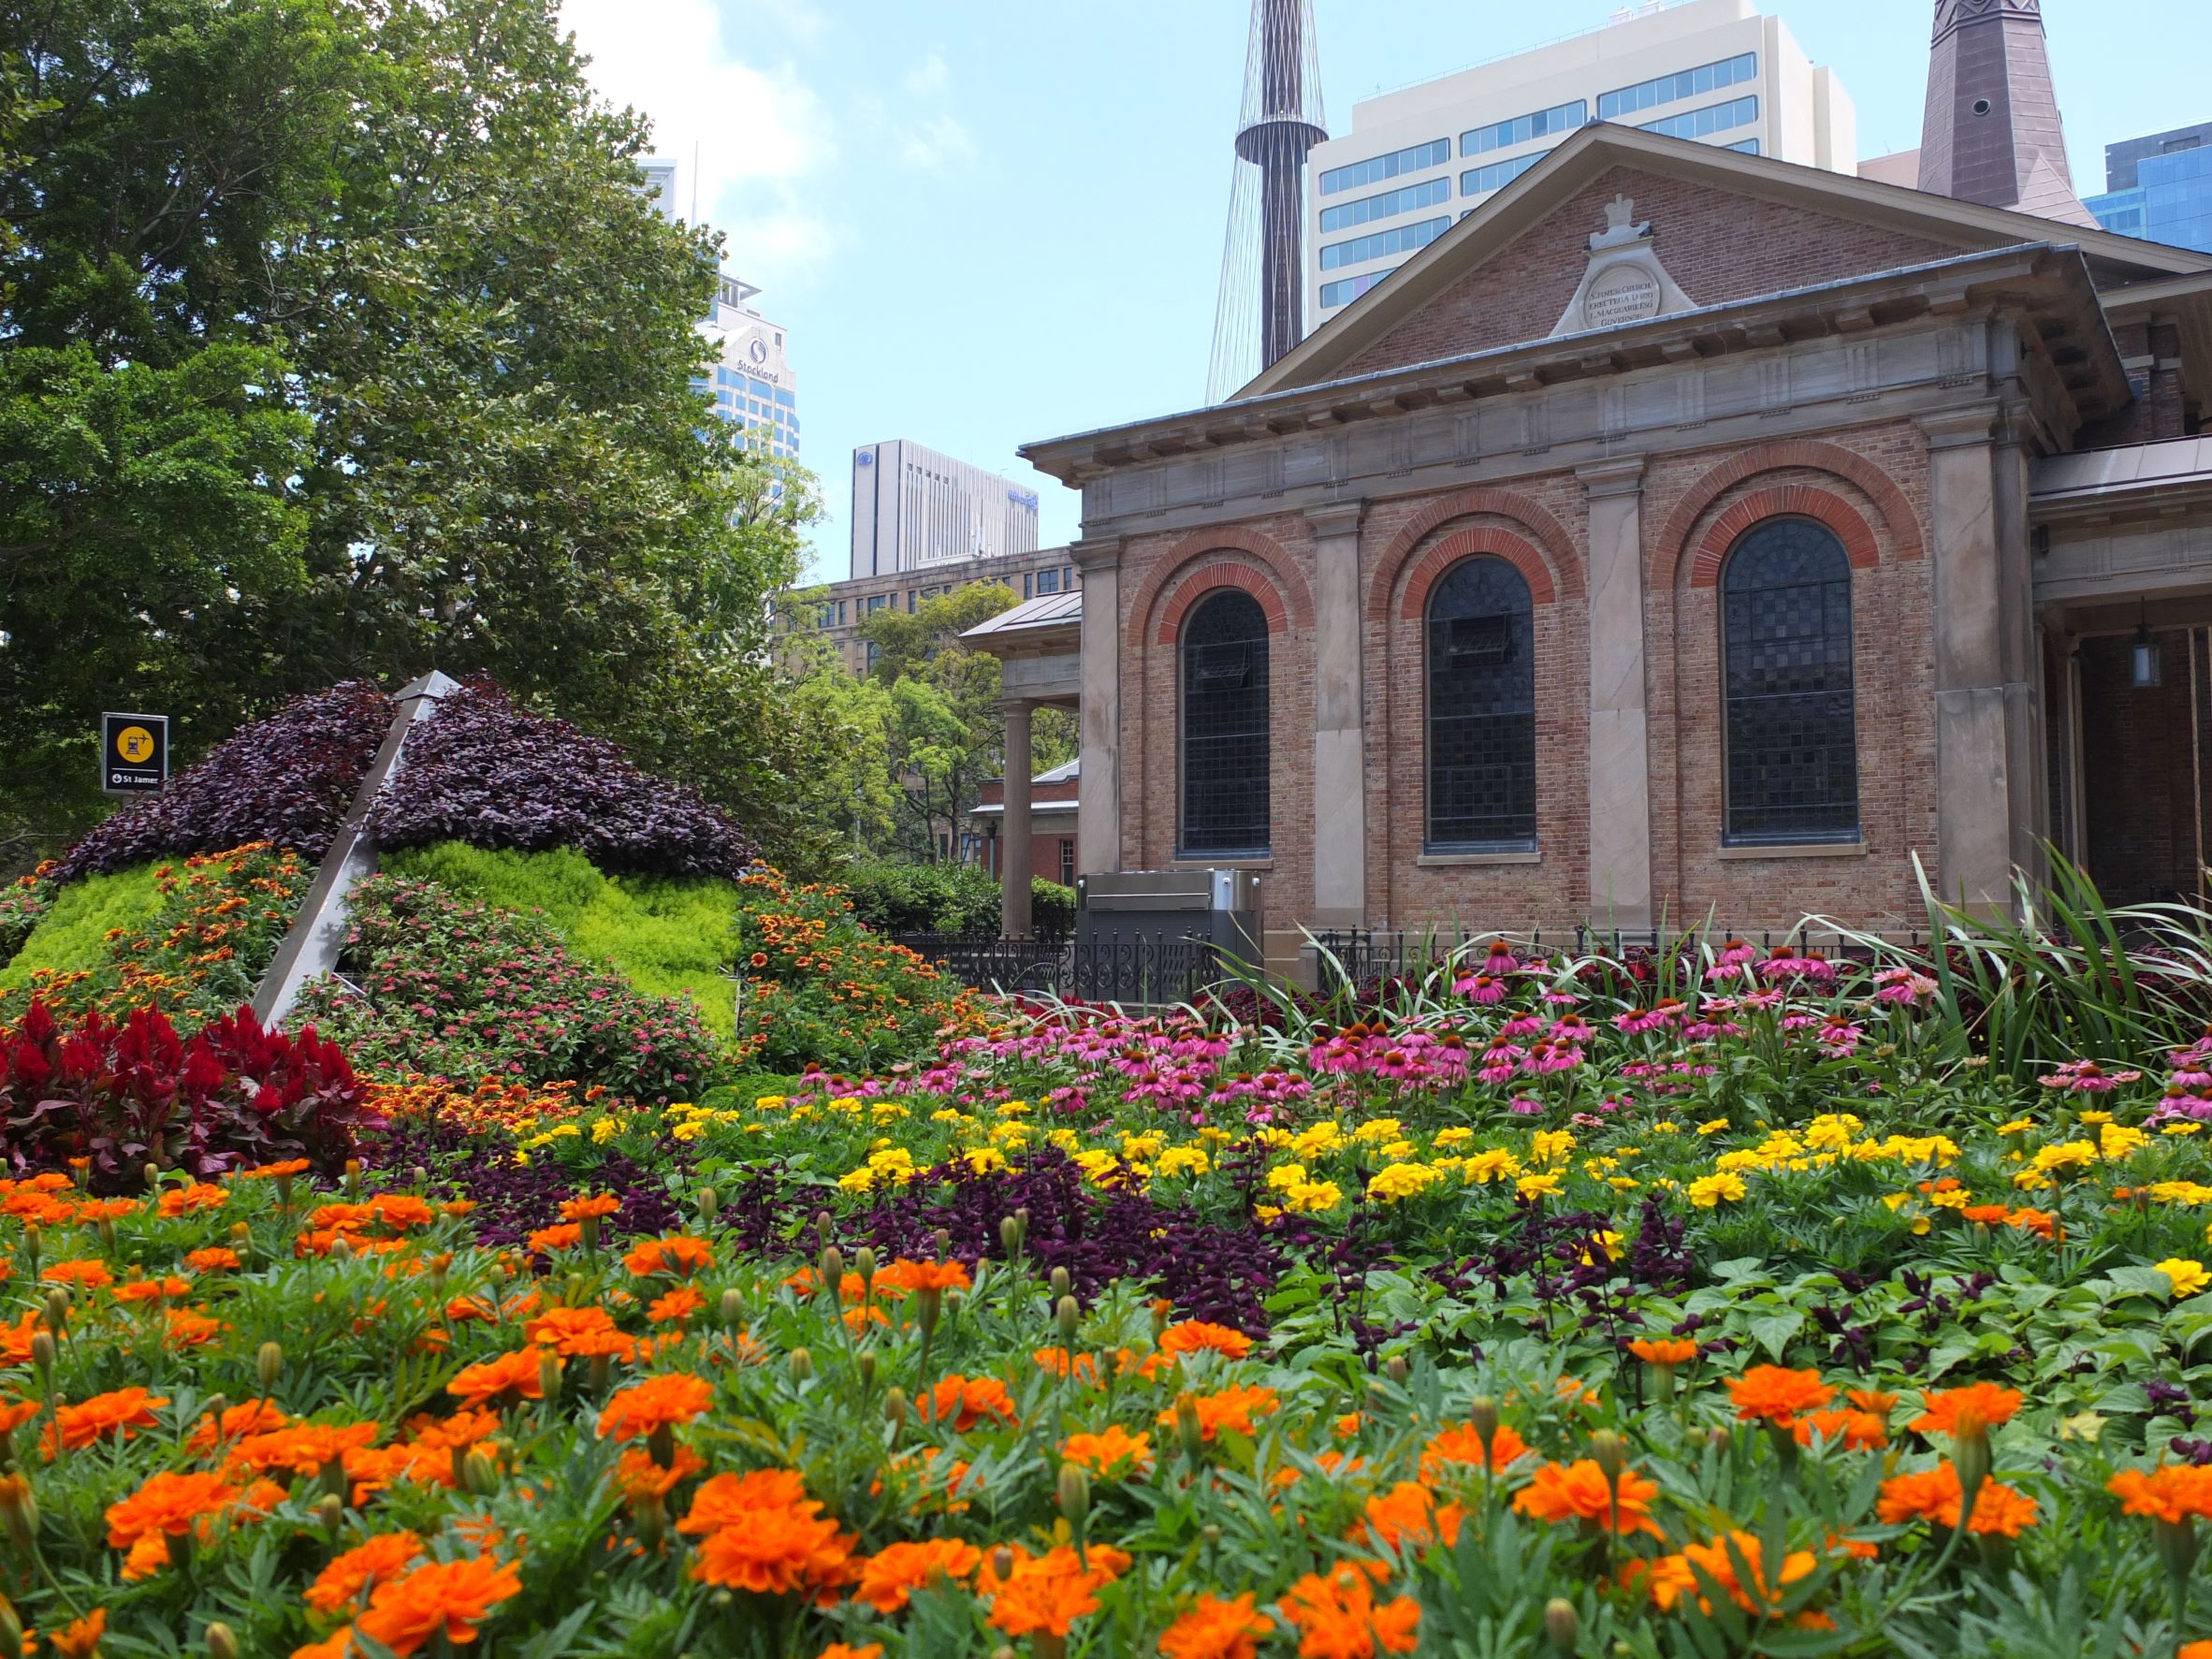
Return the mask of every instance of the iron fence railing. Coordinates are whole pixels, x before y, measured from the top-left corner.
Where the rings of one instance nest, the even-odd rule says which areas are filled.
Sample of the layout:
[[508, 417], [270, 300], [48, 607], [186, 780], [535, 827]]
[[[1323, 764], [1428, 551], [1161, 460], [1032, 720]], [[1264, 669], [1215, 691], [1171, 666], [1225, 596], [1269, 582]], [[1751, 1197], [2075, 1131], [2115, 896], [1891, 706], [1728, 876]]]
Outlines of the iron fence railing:
[[1161, 1006], [1188, 1001], [1227, 976], [1215, 952], [1208, 940], [1163, 930], [1092, 929], [1078, 937], [1046, 939], [916, 933], [893, 934], [892, 941], [911, 950], [967, 984], [979, 989], [1055, 996], [1073, 1000], [1116, 1002], [1128, 1006]]
[[[1870, 959], [1874, 953], [1863, 936], [1816, 928], [1738, 930], [1704, 926], [1694, 930], [1601, 928], [1587, 925], [1506, 935], [1519, 951], [1555, 957], [1601, 955], [1622, 960], [1643, 953], [1719, 952], [1724, 942], [1740, 939], [1757, 947], [1763, 955], [1786, 943], [1799, 950], [1818, 952], [1832, 960]], [[1498, 930], [1430, 929], [1329, 930], [1315, 933], [1323, 991], [1420, 973], [1463, 947], [1502, 937]], [[1914, 931], [1884, 936], [1885, 942], [1914, 953], [1928, 943], [1925, 933]]]

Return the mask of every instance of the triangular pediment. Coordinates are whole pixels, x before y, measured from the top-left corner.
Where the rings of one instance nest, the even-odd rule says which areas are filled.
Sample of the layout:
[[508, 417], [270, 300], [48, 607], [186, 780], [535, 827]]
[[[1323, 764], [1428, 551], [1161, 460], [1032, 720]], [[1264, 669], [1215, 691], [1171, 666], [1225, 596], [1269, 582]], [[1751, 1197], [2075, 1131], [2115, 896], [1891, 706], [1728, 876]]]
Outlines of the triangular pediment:
[[1608, 124], [1586, 126], [1316, 332], [1237, 395], [1242, 399], [1633, 322], [1931, 263], [1961, 254], [2029, 242], [2078, 246], [2103, 284], [2212, 269], [2212, 258], [2050, 220]]

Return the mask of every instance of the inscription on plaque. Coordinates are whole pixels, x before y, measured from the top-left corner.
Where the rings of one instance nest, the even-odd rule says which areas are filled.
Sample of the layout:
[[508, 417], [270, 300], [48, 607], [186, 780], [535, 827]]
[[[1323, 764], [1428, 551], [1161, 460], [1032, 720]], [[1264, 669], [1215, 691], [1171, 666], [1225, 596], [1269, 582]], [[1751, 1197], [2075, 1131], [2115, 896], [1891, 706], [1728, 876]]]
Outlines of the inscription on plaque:
[[1650, 319], [1660, 313], [1661, 284], [1652, 272], [1636, 265], [1620, 265], [1594, 277], [1584, 297], [1583, 320], [1588, 327], [1604, 328]]

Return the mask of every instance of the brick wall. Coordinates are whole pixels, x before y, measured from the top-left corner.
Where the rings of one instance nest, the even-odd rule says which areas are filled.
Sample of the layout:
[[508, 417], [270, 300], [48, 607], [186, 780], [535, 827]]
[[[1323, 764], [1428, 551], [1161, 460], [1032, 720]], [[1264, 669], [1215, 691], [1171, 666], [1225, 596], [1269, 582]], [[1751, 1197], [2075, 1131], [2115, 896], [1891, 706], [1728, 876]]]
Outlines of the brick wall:
[[1348, 376], [1548, 337], [1573, 297], [1587, 265], [1587, 239], [1605, 226], [1604, 206], [1618, 193], [1632, 197], [1637, 222], [1651, 221], [1656, 255], [1678, 284], [1697, 305], [1711, 305], [1953, 256], [1961, 246], [1870, 226], [1814, 211], [1622, 167], [1609, 170], [1338, 371]]
[[[2194, 731], [2190, 716], [2191, 669], [2188, 633], [2161, 630], [2163, 682], [2156, 689], [2136, 690], [2132, 684], [2132, 639], [2124, 636], [2083, 640], [2081, 681], [2087, 863], [2107, 901], [2128, 903], [2190, 894], [2195, 891], [2199, 811], [2195, 797], [2205, 769], [2193, 763], [2192, 745], [2202, 741], [2209, 710], [2200, 706]], [[2205, 671], [2202, 636], [2195, 672], [2201, 681]]]
[[2092, 448], [2190, 436], [2178, 361], [2182, 353], [2178, 328], [2174, 324], [2131, 321], [2116, 327], [2113, 335], [2122, 359], [2134, 361], [2127, 372], [2134, 397], [2126, 407], [2083, 429], [2075, 440], [2075, 448]]

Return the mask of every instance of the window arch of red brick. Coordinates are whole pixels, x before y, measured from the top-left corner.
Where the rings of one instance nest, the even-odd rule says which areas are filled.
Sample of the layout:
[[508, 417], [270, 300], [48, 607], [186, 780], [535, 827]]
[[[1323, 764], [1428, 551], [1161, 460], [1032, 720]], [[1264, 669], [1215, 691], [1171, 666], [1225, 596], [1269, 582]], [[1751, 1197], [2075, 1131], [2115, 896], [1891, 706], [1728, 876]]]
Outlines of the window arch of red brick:
[[1757, 491], [1739, 500], [1713, 520], [1697, 546], [1688, 579], [1692, 588], [1715, 588], [1726, 555], [1743, 534], [1760, 522], [1778, 517], [1809, 517], [1822, 523], [1838, 536], [1853, 569], [1871, 568], [1879, 563], [1879, 548], [1873, 531], [1855, 509], [1834, 493], [1809, 486], [1794, 485]]
[[[1404, 563], [1415, 555], [1424, 536], [1454, 519], [1479, 514], [1513, 519], [1526, 533], [1521, 545], [1533, 545], [1546, 572], [1546, 583], [1555, 594], [1576, 599], [1583, 593], [1581, 561], [1572, 540], [1554, 516], [1533, 499], [1506, 489], [1482, 488], [1442, 498], [1420, 510], [1397, 531], [1377, 560], [1368, 597], [1368, 618], [1378, 623], [1389, 617], [1390, 597]], [[1533, 573], [1530, 577], [1533, 593], [1538, 585]]]
[[1657, 543], [1658, 557], [1652, 578], [1655, 586], [1672, 586], [1683, 557], [1691, 554], [1690, 538], [1698, 521], [1725, 491], [1763, 473], [1797, 468], [1823, 471], [1855, 487], [1874, 503], [1899, 560], [1918, 560], [1924, 556], [1925, 542], [1918, 518], [1901, 488], [1875, 463], [1841, 445], [1814, 440], [1786, 440], [1757, 445], [1716, 464], [1691, 485], [1670, 513]]
[[1176, 644], [1185, 618], [1202, 600], [1225, 589], [1235, 589], [1249, 595], [1260, 604], [1270, 634], [1285, 632], [1288, 618], [1283, 600], [1266, 571], [1240, 560], [1214, 559], [1186, 572], [1160, 606], [1156, 643], [1162, 645]]
[[[1286, 617], [1302, 628], [1312, 628], [1314, 613], [1310, 591], [1288, 552], [1271, 538], [1240, 526], [1195, 532], [1176, 545], [1144, 579], [1132, 597], [1128, 614], [1130, 644], [1141, 645], [1150, 638], [1171, 644], [1185, 610], [1207, 587], [1238, 586], [1254, 594], [1268, 613], [1271, 632], [1283, 629]], [[1163, 612], [1154, 619], [1171, 588], [1178, 597], [1171, 616]], [[1194, 588], [1193, 579], [1209, 575], [1206, 584]]]
[[1431, 590], [1451, 567], [1471, 557], [1496, 556], [1514, 565], [1527, 582], [1534, 604], [1549, 604], [1557, 597], [1551, 573], [1537, 549], [1523, 537], [1499, 528], [1484, 526], [1455, 532], [1435, 544], [1421, 556], [1404, 583], [1399, 614], [1404, 620], [1420, 620]]

